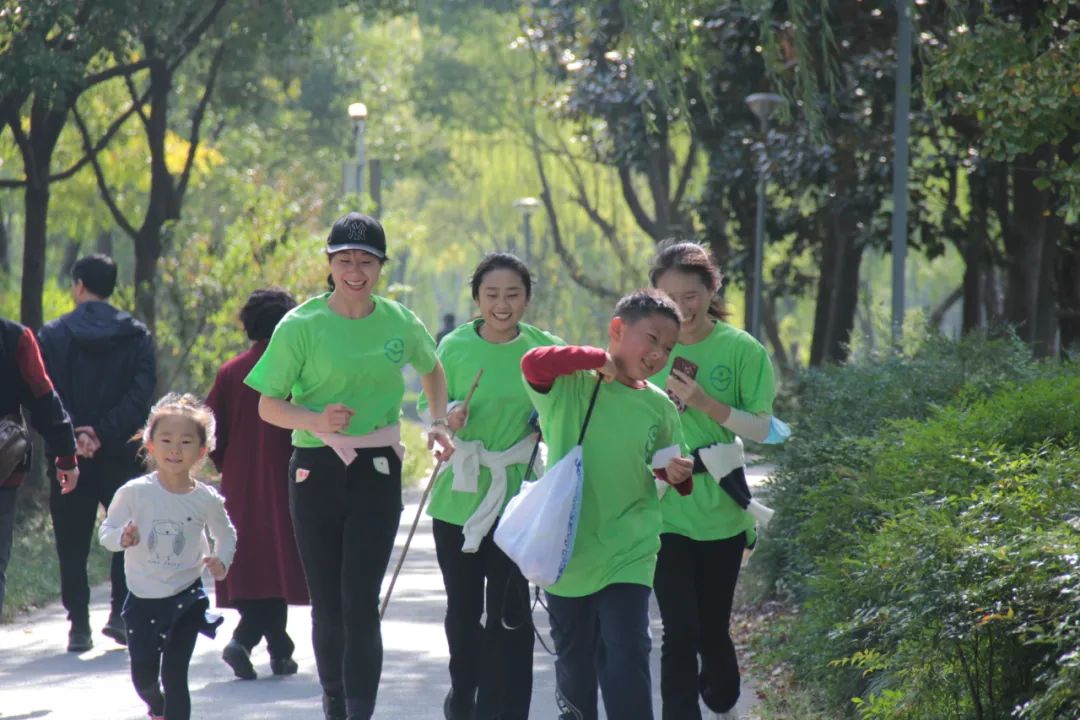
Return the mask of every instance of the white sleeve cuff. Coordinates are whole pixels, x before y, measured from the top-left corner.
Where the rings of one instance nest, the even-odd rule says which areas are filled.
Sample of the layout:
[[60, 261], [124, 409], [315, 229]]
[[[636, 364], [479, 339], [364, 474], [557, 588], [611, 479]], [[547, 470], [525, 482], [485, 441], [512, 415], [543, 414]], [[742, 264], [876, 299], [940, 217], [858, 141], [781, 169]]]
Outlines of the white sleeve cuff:
[[791, 435], [791, 429], [787, 424], [771, 415], [755, 415], [732, 407], [729, 418], [722, 425], [736, 434], [759, 443], [770, 444], [778, 444], [783, 442]]

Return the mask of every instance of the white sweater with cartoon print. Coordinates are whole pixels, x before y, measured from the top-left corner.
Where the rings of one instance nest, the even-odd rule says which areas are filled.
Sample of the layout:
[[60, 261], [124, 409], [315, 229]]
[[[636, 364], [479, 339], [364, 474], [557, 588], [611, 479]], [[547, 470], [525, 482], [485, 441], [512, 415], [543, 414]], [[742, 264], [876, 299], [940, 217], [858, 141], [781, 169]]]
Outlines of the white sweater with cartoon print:
[[[174, 595], [189, 586], [201, 575], [204, 557], [211, 554], [207, 531], [213, 541], [213, 552], [228, 569], [236, 550], [236, 532], [226, 512], [222, 496], [213, 488], [198, 481], [193, 489], [185, 493], [174, 493], [161, 486], [156, 472], [129, 481], [117, 491], [99, 531], [99, 539], [102, 545], [113, 552], [124, 551], [127, 586], [134, 595], [141, 598], [162, 598]], [[124, 549], [120, 544], [125, 525], [130, 521], [138, 527], [139, 543]]]

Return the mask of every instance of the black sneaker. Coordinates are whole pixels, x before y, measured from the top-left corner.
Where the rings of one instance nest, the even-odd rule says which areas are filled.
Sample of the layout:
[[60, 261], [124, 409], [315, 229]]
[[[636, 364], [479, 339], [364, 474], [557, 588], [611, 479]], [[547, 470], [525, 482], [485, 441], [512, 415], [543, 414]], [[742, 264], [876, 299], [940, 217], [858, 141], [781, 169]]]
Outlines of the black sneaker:
[[127, 646], [127, 638], [126, 623], [120, 615], [115, 613], [110, 613], [109, 617], [105, 625], [102, 629], [102, 634], [110, 638], [120, 645]]
[[345, 700], [343, 696], [336, 696], [327, 695], [324, 691], [323, 698], [323, 707], [326, 720], [347, 720], [347, 716]]
[[93, 648], [93, 643], [90, 628], [72, 627], [69, 633], [67, 652], [84, 652]]
[[272, 658], [270, 662], [270, 666], [273, 674], [278, 676], [291, 675], [298, 673], [298, 664], [290, 657], [284, 658]]
[[469, 701], [468, 697], [464, 703], [455, 697], [452, 689], [448, 691], [443, 704], [444, 719], [448, 720], [471, 720], [474, 708], [474, 703]]
[[251, 662], [249, 651], [240, 643], [233, 638], [225, 647], [222, 654], [222, 658], [233, 670], [236, 677], [245, 680], [253, 680], [257, 678], [257, 674]]

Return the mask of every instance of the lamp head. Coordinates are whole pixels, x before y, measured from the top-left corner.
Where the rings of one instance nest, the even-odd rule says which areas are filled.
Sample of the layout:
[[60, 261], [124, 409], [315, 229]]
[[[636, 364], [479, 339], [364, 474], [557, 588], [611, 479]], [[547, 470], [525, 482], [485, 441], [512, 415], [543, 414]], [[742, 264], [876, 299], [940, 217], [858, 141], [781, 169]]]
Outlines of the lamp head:
[[519, 210], [523, 215], [528, 216], [541, 205], [540, 201], [533, 197], [524, 197], [516, 200], [512, 203], [513, 207]]
[[361, 122], [367, 120], [367, 108], [365, 104], [360, 102], [349, 104], [348, 109], [348, 113], [351, 119], [356, 122]]
[[772, 93], [755, 93], [746, 97], [745, 101], [751, 110], [758, 119], [763, 122], [767, 121], [774, 111], [784, 104], [784, 98], [778, 94]]

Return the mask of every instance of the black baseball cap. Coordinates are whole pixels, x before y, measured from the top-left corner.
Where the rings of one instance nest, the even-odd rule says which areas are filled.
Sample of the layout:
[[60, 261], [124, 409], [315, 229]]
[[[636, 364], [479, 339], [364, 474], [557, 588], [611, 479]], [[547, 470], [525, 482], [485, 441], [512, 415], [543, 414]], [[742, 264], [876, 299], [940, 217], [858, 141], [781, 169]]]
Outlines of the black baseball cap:
[[326, 253], [330, 254], [345, 250], [358, 250], [369, 253], [382, 260], [386, 259], [386, 243], [384, 229], [376, 219], [358, 212], [351, 212], [336, 220], [330, 232], [327, 242]]

